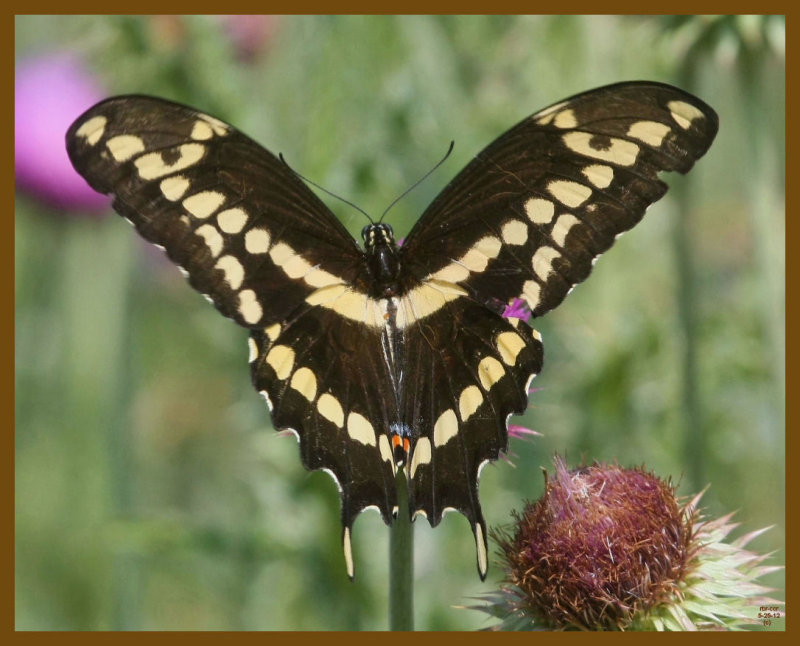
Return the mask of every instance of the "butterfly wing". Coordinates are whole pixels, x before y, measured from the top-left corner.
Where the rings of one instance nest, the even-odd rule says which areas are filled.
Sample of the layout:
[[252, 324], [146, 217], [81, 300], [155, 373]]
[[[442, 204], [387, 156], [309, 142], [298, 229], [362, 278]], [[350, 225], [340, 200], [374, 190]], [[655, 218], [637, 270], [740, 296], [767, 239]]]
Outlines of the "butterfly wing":
[[[525, 410], [528, 382], [541, 360], [541, 344], [520, 325], [500, 342], [502, 315], [516, 299], [523, 299], [536, 317], [557, 306], [575, 285], [587, 278], [596, 258], [623, 232], [637, 224], [650, 204], [662, 197], [668, 187], [658, 177], [659, 171], [687, 172], [709, 147], [719, 127], [716, 113], [702, 101], [674, 87], [650, 82], [628, 82], [604, 87], [575, 96], [532, 115], [497, 139], [471, 161], [432, 203], [409, 234], [401, 250], [402, 263], [415, 279], [446, 294], [437, 310], [437, 323], [429, 323], [441, 341], [433, 353], [425, 333], [408, 334], [408, 356], [425, 355], [440, 368], [428, 368], [442, 383], [429, 391], [433, 421], [446, 414], [452, 439], [438, 447], [435, 423], [424, 426], [416, 451], [422, 455], [412, 460], [411, 502], [413, 510], [423, 511], [435, 525], [447, 506], [466, 514], [475, 530], [481, 570], [481, 538], [486, 539], [476, 493], [480, 466], [507, 446], [505, 417]], [[473, 338], [484, 338], [489, 352], [475, 348]], [[520, 364], [502, 361], [512, 348]], [[495, 383], [490, 373], [504, 376]], [[448, 368], [448, 361], [464, 365]]]
[[287, 318], [316, 287], [355, 281], [361, 262], [361, 252], [350, 235], [319, 199], [287, 167], [265, 149], [223, 122], [184, 106], [156, 98], [140, 96], [120, 96], [101, 102], [82, 115], [67, 132], [67, 149], [73, 164], [95, 190], [114, 196], [113, 207], [136, 227], [144, 238], [164, 248], [168, 256], [185, 271], [192, 286], [209, 297], [224, 315], [249, 328], [259, 329]]
[[349, 533], [355, 516], [366, 507], [375, 506], [388, 523], [397, 504], [392, 463], [384, 459], [388, 445], [384, 432], [380, 442], [380, 391], [389, 387], [387, 374], [376, 353], [359, 360], [356, 349], [380, 346], [379, 332], [317, 305], [333, 292], [344, 303], [352, 285], [364, 280], [364, 255], [346, 229], [289, 168], [261, 146], [223, 122], [185, 106], [150, 97], [124, 96], [109, 99], [90, 109], [75, 122], [67, 134], [67, 148], [74, 166], [96, 190], [114, 195], [113, 207], [130, 221], [144, 238], [164, 248], [168, 256], [183, 269], [193, 287], [207, 296], [221, 312], [250, 331], [252, 383], [269, 403], [276, 429], [293, 429], [299, 438], [302, 461], [308, 469], [324, 469], [335, 478], [341, 494], [345, 551], [352, 576]]
[[[524, 412], [528, 404], [528, 385], [542, 366], [542, 347], [539, 334], [519, 319], [505, 318], [462, 296], [443, 304], [432, 314], [408, 328], [405, 335], [406, 372], [414, 377], [407, 386], [405, 418], [414, 420], [418, 435], [412, 451], [408, 469], [411, 514], [421, 514], [435, 527], [446, 511], [455, 510], [468, 517], [476, 541], [478, 573], [484, 579], [488, 568], [487, 532], [478, 497], [478, 480], [482, 468], [507, 448], [507, 420], [510, 415]], [[414, 319], [415, 297], [403, 299], [408, 318]]]
[[432, 277], [464, 286], [476, 300], [501, 306], [518, 297], [524, 299], [536, 317], [557, 306], [574, 285], [587, 278], [594, 260], [613, 243], [617, 236], [637, 224], [648, 206], [663, 196], [668, 186], [657, 177], [660, 171], [688, 172], [709, 147], [718, 130], [718, 115], [702, 101], [677, 88], [652, 82], [627, 82], [579, 94], [532, 115], [497, 139], [473, 159], [430, 205], [406, 239], [401, 253], [410, 271], [421, 278]]

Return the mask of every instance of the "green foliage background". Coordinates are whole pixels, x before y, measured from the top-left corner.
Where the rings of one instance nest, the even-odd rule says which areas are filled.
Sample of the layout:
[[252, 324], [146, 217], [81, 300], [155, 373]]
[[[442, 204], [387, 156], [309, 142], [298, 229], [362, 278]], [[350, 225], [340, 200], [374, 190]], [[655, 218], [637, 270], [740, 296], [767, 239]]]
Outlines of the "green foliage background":
[[[557, 451], [575, 465], [584, 457], [646, 467], [678, 481], [685, 496], [711, 485], [703, 501], [712, 516], [736, 511], [745, 531], [776, 524], [752, 546], [784, 560], [784, 23], [782, 18], [566, 17], [279, 17], [260, 57], [241, 61], [216, 17], [17, 17], [17, 57], [59, 49], [80, 53], [112, 93], [148, 93], [188, 103], [235, 124], [325, 187], [377, 214], [443, 155], [451, 138], [457, 145], [446, 165], [399, 204], [389, 218], [398, 236], [404, 235], [433, 196], [483, 146], [527, 114], [570, 95], [606, 83], [639, 78], [675, 83], [699, 95], [721, 114], [719, 138], [688, 178], [668, 176], [672, 189], [598, 264], [592, 277], [536, 326], [544, 336], [546, 362], [523, 423], [545, 436], [512, 443], [514, 468], [502, 461], [484, 471], [480, 491], [488, 524], [501, 524], [543, 489], [542, 471]], [[16, 194], [16, 620], [18, 629], [379, 629], [387, 627], [387, 530], [376, 514], [363, 514], [355, 525], [356, 582], [346, 579], [341, 551], [338, 498], [330, 477], [302, 470], [294, 440], [273, 433], [265, 405], [250, 386], [245, 332], [218, 315], [155, 250], [148, 249], [119, 218], [83, 219], [48, 210], [27, 196]], [[476, 575], [473, 539], [465, 518], [451, 513], [435, 531], [422, 520], [415, 523], [416, 621], [419, 629], [474, 629], [488, 625], [482, 614], [456, 607], [495, 587], [502, 574], [494, 565], [485, 584]], [[337, 202], [326, 201], [356, 235], [364, 217]], [[782, 588], [780, 573], [767, 582]]]

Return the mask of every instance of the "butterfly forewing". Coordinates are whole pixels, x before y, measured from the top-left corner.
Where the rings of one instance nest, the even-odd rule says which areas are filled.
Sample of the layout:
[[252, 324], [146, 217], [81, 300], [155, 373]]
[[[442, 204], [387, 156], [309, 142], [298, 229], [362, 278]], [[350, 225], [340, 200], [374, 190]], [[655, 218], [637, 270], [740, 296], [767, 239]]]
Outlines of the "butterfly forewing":
[[296, 432], [304, 466], [330, 472], [341, 494], [344, 551], [349, 575], [353, 575], [351, 528], [360, 511], [375, 507], [388, 523], [397, 509], [396, 470], [403, 467], [408, 475], [411, 516], [423, 515], [435, 526], [450, 508], [467, 516], [476, 537], [479, 574], [486, 575], [488, 559], [486, 527], [478, 497], [479, 470], [508, 447], [507, 418], [527, 409], [528, 384], [543, 364], [540, 336], [523, 322], [516, 304], [525, 301], [536, 316], [558, 305], [572, 287], [587, 277], [595, 260], [667, 190], [658, 171], [687, 172], [709, 146], [717, 130], [717, 117], [707, 105], [680, 90], [662, 84], [638, 82], [608, 86], [570, 98], [524, 120], [482, 151], [431, 204], [399, 250], [380, 224], [373, 226], [370, 240], [384, 240], [384, 264], [375, 263], [317, 197], [275, 156], [225, 123], [187, 107], [150, 97], [128, 96], [104, 100], [77, 120], [66, 136], [72, 164], [96, 190], [114, 195], [114, 206], [147, 239], [161, 246], [218, 309], [249, 330], [253, 386], [267, 399], [275, 427]]
[[286, 166], [265, 149], [223, 122], [183, 106], [151, 97], [125, 96], [110, 99], [92, 108], [75, 123], [67, 135], [67, 146], [73, 164], [97, 191], [114, 194], [114, 208], [130, 220], [146, 239], [165, 248], [168, 255], [187, 272], [192, 286], [208, 296], [222, 312], [244, 326], [257, 328], [286, 319], [311, 292], [322, 287], [354, 281], [360, 269], [361, 252], [344, 227]]
[[526, 118], [482, 151], [437, 197], [408, 236], [402, 252], [410, 270], [423, 280], [430, 277], [459, 284], [481, 303], [492, 303], [499, 308], [517, 298], [524, 299], [536, 317], [558, 305], [574, 285], [587, 278], [595, 259], [612, 244], [616, 236], [637, 224], [650, 204], [662, 197], [668, 187], [658, 178], [658, 171], [687, 172], [709, 147], [719, 126], [715, 112], [700, 100], [676, 88], [657, 83], [637, 82], [612, 85], [575, 96]]

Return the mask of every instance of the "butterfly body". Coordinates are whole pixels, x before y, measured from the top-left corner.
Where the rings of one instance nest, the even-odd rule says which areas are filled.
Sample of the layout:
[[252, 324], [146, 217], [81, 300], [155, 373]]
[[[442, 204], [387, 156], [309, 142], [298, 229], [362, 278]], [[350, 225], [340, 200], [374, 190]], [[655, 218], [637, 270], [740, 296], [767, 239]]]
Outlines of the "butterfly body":
[[436, 526], [447, 509], [465, 514], [474, 532], [480, 577], [488, 568], [486, 528], [477, 494], [480, 470], [508, 447], [507, 418], [527, 409], [529, 382], [542, 366], [542, 339], [526, 323], [529, 313], [539, 316], [558, 305], [620, 233], [632, 228], [666, 189], [658, 171], [687, 172], [710, 145], [717, 131], [717, 116], [706, 104], [681, 90], [659, 83], [635, 82], [612, 85], [575, 96], [528, 117], [478, 154], [435, 199], [399, 246], [388, 223], [369, 224], [362, 232], [363, 247], [288, 167], [262, 147], [227, 124], [186, 106], [144, 96], [113, 97], [88, 110], [69, 130], [66, 143], [73, 165], [96, 190], [114, 195], [114, 208], [186, 272], [191, 285], [210, 299], [219, 310], [249, 332], [251, 381], [268, 403], [275, 428], [295, 431], [303, 465], [331, 473], [339, 488], [347, 572], [354, 575], [350, 533], [358, 513], [375, 508], [389, 524], [397, 510], [396, 472], [403, 467], [408, 480], [410, 512]]

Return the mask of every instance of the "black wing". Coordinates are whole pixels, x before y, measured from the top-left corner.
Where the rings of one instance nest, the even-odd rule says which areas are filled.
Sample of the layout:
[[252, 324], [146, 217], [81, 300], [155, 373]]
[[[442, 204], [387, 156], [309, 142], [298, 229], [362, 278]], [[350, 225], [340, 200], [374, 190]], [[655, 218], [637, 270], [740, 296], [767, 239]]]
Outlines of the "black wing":
[[[488, 568], [487, 532], [478, 497], [478, 481], [482, 467], [507, 449], [507, 420], [510, 415], [523, 413], [528, 405], [528, 385], [542, 366], [542, 347], [539, 334], [517, 318], [505, 318], [463, 296], [443, 305], [428, 317], [409, 327], [405, 335], [406, 368], [409, 378], [404, 406], [406, 419], [414, 420], [417, 434], [409, 462], [411, 514], [423, 514], [434, 527], [447, 510], [457, 510], [468, 518], [475, 537], [479, 575], [484, 578]], [[404, 299], [404, 307], [410, 319], [415, 317], [413, 299]]]
[[381, 354], [360, 351], [380, 347], [380, 333], [317, 304], [330, 303], [329, 292], [344, 303], [352, 285], [364, 280], [364, 253], [324, 204], [275, 156], [227, 124], [185, 106], [144, 96], [121, 96], [104, 101], [80, 116], [67, 133], [67, 147], [73, 165], [97, 191], [114, 194], [113, 207], [130, 221], [146, 239], [164, 248], [169, 257], [185, 271], [192, 286], [206, 295], [222, 313], [251, 331], [251, 369], [254, 386], [267, 399], [276, 429], [293, 429], [298, 436], [302, 461], [307, 468], [327, 470], [335, 479], [341, 493], [344, 544], [351, 576], [350, 529], [359, 511], [374, 505], [388, 523], [397, 505], [392, 462], [384, 459], [389, 448], [379, 401], [389, 384], [386, 369], [378, 359]]
[[286, 319], [316, 288], [354, 281], [361, 267], [361, 251], [346, 230], [321, 201], [276, 157], [229, 125], [187, 107], [156, 98], [140, 96], [120, 96], [103, 101], [82, 115], [67, 132], [67, 149], [73, 165], [96, 191], [114, 195], [113, 207], [136, 227], [144, 238], [166, 249], [167, 255], [185, 271], [192, 286], [209, 297], [224, 315], [249, 328], [258, 329]]
[[419, 278], [432, 276], [462, 285], [478, 302], [507, 303], [517, 296], [525, 300], [536, 317], [557, 306], [573, 286], [588, 276], [595, 258], [612, 245], [615, 238], [638, 223], [648, 206], [663, 196], [668, 186], [657, 177], [660, 171], [688, 172], [710, 146], [718, 129], [718, 116], [709, 106], [686, 92], [667, 85], [648, 82], [627, 82], [604, 87], [574, 96], [530, 116], [486, 147], [434, 200], [407, 237], [402, 252], [405, 265]]
[[[707, 104], [676, 88], [657, 83], [631, 82], [608, 86], [574, 96], [529, 117], [494, 141], [464, 168], [427, 209], [401, 248], [402, 263], [415, 280], [450, 295], [436, 314], [437, 320], [410, 330], [405, 345], [409, 357], [420, 357], [418, 367], [408, 371], [427, 385], [417, 397], [431, 407], [432, 422], [420, 428], [416, 459], [412, 458], [411, 509], [424, 512], [435, 525], [445, 507], [453, 507], [467, 516], [476, 534], [480, 574], [485, 572], [485, 529], [477, 499], [479, 467], [507, 447], [506, 416], [525, 411], [528, 381], [541, 363], [541, 344], [522, 324], [515, 328], [516, 336], [501, 337], [515, 350], [514, 363], [502, 361], [503, 347], [498, 341], [506, 306], [522, 298], [536, 317], [557, 306], [575, 285], [587, 277], [597, 256], [610, 247], [616, 237], [639, 222], [648, 206], [663, 196], [667, 187], [658, 177], [659, 171], [687, 172], [709, 147], [718, 129], [718, 117]], [[437, 443], [435, 420], [447, 419], [451, 441]], [[495, 383], [485, 372], [488, 367], [502, 378]]]

